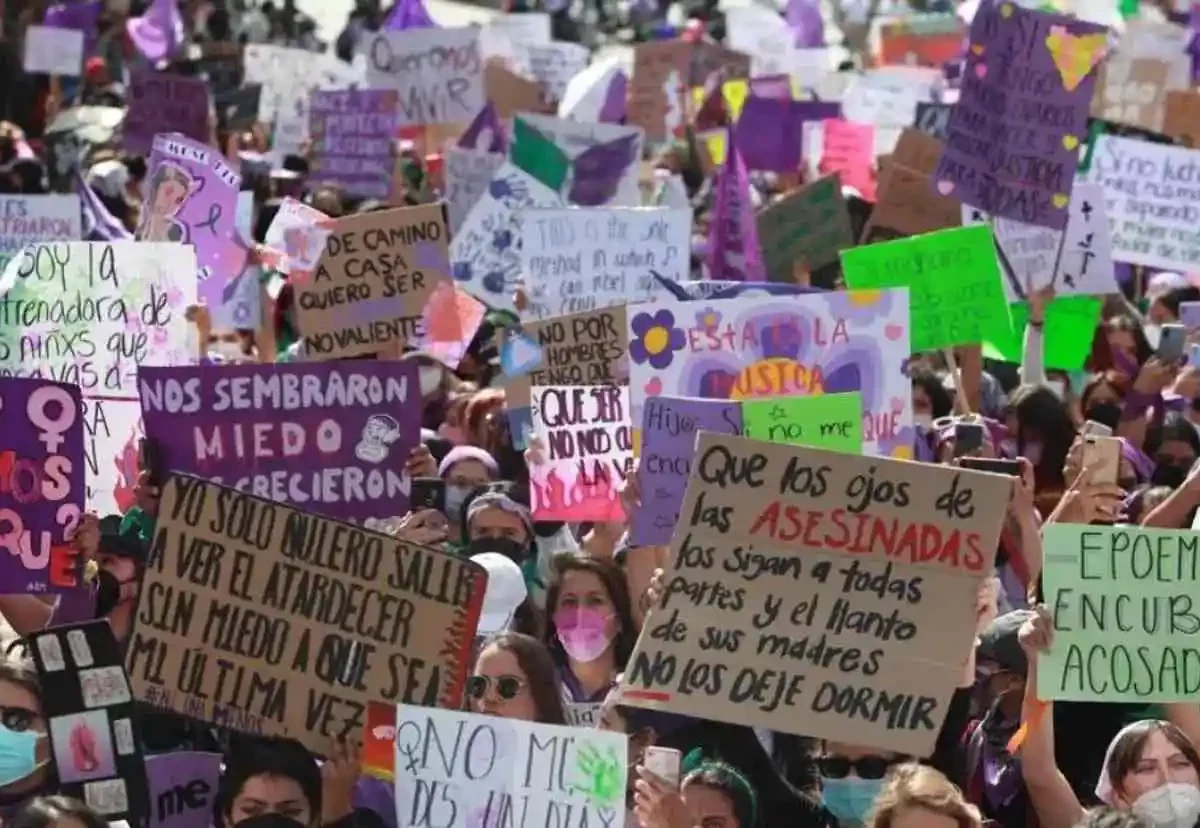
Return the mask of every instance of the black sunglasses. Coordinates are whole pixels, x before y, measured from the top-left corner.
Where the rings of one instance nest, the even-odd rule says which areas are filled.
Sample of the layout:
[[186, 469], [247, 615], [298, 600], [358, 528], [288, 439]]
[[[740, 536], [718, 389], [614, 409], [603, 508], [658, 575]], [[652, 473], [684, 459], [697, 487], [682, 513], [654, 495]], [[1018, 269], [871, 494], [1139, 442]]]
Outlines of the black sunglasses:
[[898, 762], [899, 758], [887, 758], [876, 755], [867, 755], [854, 760], [838, 756], [831, 756], [819, 757], [817, 761], [819, 770], [822, 776], [839, 779], [847, 777], [852, 769], [856, 772], [858, 777], [864, 779], [882, 779], [887, 773], [890, 767]]
[[476, 675], [469, 678], [466, 687], [466, 694], [475, 700], [482, 699], [485, 695], [489, 687], [494, 683], [497, 695], [503, 700], [507, 701], [515, 698], [521, 691], [524, 685], [523, 679], [510, 675], [503, 675], [495, 678], [484, 675]]

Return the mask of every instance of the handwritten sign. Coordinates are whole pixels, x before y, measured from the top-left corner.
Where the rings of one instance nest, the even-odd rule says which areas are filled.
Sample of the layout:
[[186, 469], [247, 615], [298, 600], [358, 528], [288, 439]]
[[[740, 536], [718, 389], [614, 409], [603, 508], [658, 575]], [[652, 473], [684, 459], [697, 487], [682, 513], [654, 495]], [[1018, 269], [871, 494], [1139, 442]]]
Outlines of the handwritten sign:
[[750, 56], [712, 43], [703, 42], [692, 44], [676, 39], [639, 44], [635, 47], [628, 105], [628, 122], [643, 128], [648, 139], [654, 141], [665, 141], [679, 136], [688, 123], [686, 97], [691, 88], [703, 85], [711, 73], [722, 71], [727, 79], [747, 79], [750, 75]]
[[[555, 144], [567, 157], [574, 175], [573, 185], [564, 191], [564, 199], [582, 206], [616, 206], [636, 207], [642, 203], [639, 185], [640, 160], [643, 156], [645, 135], [642, 129], [631, 125], [582, 122], [562, 119], [549, 115], [522, 112], [519, 119]], [[596, 187], [600, 183], [605, 184], [603, 188]]]
[[580, 72], [587, 68], [590, 56], [589, 48], [580, 44], [569, 42], [552, 42], [538, 44], [528, 43], [519, 48], [527, 62], [530, 74], [541, 84], [550, 100], [559, 102], [563, 99], [568, 83]]
[[649, 615], [623, 678], [620, 703], [925, 756], [931, 752], [974, 639], [977, 585], [989, 574], [1012, 481], [1003, 477], [928, 465], [845, 455], [701, 432], [659, 605]]
[[394, 160], [392, 141], [395, 132], [397, 115], [397, 93], [392, 90], [363, 90], [323, 91], [314, 92], [310, 108], [310, 129], [315, 157], [311, 180], [315, 183], [336, 183], [352, 194], [375, 199], [387, 199], [391, 190], [391, 171]]
[[901, 132], [890, 156], [880, 164], [876, 205], [864, 230], [862, 243], [869, 244], [878, 241], [928, 233], [961, 225], [961, 204], [955, 197], [940, 194], [932, 186], [932, 176], [942, 152], [942, 142], [916, 129], [906, 129]]
[[82, 238], [80, 200], [77, 195], [2, 195], [0, 199], [0, 274], [7, 266], [9, 261], [27, 246], [40, 242], [75, 241]]
[[273, 267], [293, 277], [293, 283], [301, 283], [310, 278], [318, 263], [329, 235], [330, 220], [325, 214], [293, 198], [284, 198], [268, 229], [264, 240], [266, 245], [276, 256]]
[[1054, 552], [1046, 556], [1044, 576], [1046, 605], [1054, 620], [1054, 646], [1038, 658], [1038, 696], [1043, 699], [1140, 703], [1190, 702], [1200, 690], [1195, 641], [1198, 626], [1191, 608], [1197, 591], [1200, 538], [1194, 531], [1060, 524], [1052, 524], [1046, 528], [1046, 548]]
[[210, 825], [221, 775], [222, 754], [185, 751], [147, 757], [146, 770], [150, 794], [150, 828], [206, 828]]
[[148, 155], [153, 145], [155, 135], [162, 133], [178, 133], [205, 145], [210, 139], [211, 127], [209, 121], [209, 86], [203, 78], [148, 71], [133, 72], [130, 79], [130, 103], [123, 127], [123, 141], [125, 150], [142, 155]]
[[486, 192], [490, 181], [504, 163], [505, 158], [503, 154], [451, 146], [446, 148], [443, 154], [444, 163], [445, 199], [450, 227], [455, 235], [463, 226], [470, 211]]
[[790, 282], [794, 281], [793, 266], [800, 261], [814, 270], [837, 261], [840, 250], [853, 245], [852, 227], [839, 179], [835, 174], [810, 183], [764, 209], [757, 215], [757, 229], [766, 267], [771, 281]]
[[318, 755], [328, 755], [337, 740], [358, 739], [368, 700], [454, 706], [460, 703], [486, 578], [478, 564], [287, 507], [192, 477], [175, 475], [166, 482], [126, 657], [126, 667], [138, 699], [173, 712], [243, 732], [295, 738]]
[[364, 49], [367, 59], [367, 87], [394, 90], [398, 93], [397, 127], [445, 123], [468, 123], [485, 103], [483, 73], [479, 31], [477, 27], [442, 28], [436, 27], [398, 31], [379, 31], [368, 37]]
[[81, 30], [49, 26], [31, 25], [23, 30], [24, 50], [23, 68], [26, 73], [65, 77], [78, 77], [82, 71], [85, 43], [85, 33]]
[[859, 392], [751, 400], [742, 402], [743, 436], [767, 442], [800, 445], [832, 451], [854, 454], [862, 454], [862, 398]]

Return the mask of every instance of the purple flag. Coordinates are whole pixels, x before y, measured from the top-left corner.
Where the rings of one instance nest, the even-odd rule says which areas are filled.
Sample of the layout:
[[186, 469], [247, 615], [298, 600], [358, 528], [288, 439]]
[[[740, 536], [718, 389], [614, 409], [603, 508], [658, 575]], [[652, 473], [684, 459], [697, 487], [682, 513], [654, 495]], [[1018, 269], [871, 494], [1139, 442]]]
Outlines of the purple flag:
[[824, 23], [819, 4], [816, 0], [789, 0], [785, 14], [787, 24], [794, 36], [794, 45], [798, 48], [822, 48], [825, 44]]
[[178, 5], [178, 0], [153, 0], [141, 17], [129, 19], [126, 24], [127, 32], [138, 51], [152, 64], [170, 58], [182, 44], [184, 39], [183, 20]]
[[62, 3], [49, 7], [45, 12], [44, 25], [51, 27], [77, 30], [83, 32], [85, 40], [85, 56], [95, 52], [97, 20], [104, 6], [103, 0], [94, 0], [93, 2], [73, 3]]
[[725, 162], [717, 178], [714, 215], [709, 234], [708, 279], [719, 280], [753, 282], [767, 280], [760, 251], [747, 171], [738, 146], [734, 129], [730, 127], [727, 131], [727, 149]]
[[403, 31], [411, 29], [436, 28], [437, 24], [430, 16], [422, 0], [398, 0], [384, 22], [383, 29], [390, 31]]
[[5, 485], [0, 488], [0, 519], [6, 526], [4, 535], [0, 536], [0, 594], [46, 594], [81, 590], [82, 563], [66, 536], [82, 515], [85, 497], [84, 417], [79, 386], [36, 379], [2, 378], [0, 382], [0, 461]]
[[369, 517], [382, 518], [408, 513], [411, 480], [403, 470], [410, 451], [419, 442], [422, 400], [416, 363], [392, 361], [336, 361], [316, 363], [139, 368], [138, 385], [147, 438], [157, 441], [166, 469], [195, 475], [332, 518], [360, 522]]
[[[507, 153], [508, 149], [507, 136], [501, 121], [493, 104], [488, 101], [475, 117], [467, 129], [460, 137], [458, 146], [465, 149], [474, 149], [494, 153]], [[487, 136], [486, 146], [480, 147], [480, 139]]]
[[629, 82], [625, 72], [618, 70], [610, 79], [598, 117], [599, 123], [624, 124], [627, 116], [627, 103]]
[[1200, 83], [1200, 3], [1193, 2], [1191, 6], [1190, 15], [1190, 27], [1192, 35], [1189, 45], [1189, 52], [1192, 57], [1192, 76], [1194, 82]]
[[740, 403], [733, 401], [696, 399], [664, 396], [648, 397], [643, 408], [641, 460], [638, 469], [638, 480], [642, 497], [641, 507], [631, 516], [631, 543], [636, 546], [662, 545], [669, 543], [678, 518], [695, 451], [696, 432], [707, 431], [728, 435], [739, 435], [743, 429]]
[[397, 120], [398, 95], [395, 90], [368, 89], [364, 90], [319, 90], [312, 93], [309, 110], [314, 159], [313, 167], [308, 179], [310, 184], [334, 183], [356, 196], [387, 200], [391, 193], [394, 157], [391, 143]]
[[209, 828], [221, 774], [222, 754], [185, 751], [168, 753], [147, 758], [145, 762], [151, 812], [147, 828]]
[[795, 172], [800, 167], [803, 125], [805, 113], [801, 107], [793, 105], [803, 103], [752, 95], [747, 98], [735, 127], [739, 151], [747, 168], [751, 170], [764, 170], [780, 172]]
[[112, 215], [108, 208], [77, 171], [75, 178], [75, 190], [80, 199], [84, 235], [88, 240], [105, 241], [113, 241], [134, 240], [133, 234], [129, 232], [123, 223]]

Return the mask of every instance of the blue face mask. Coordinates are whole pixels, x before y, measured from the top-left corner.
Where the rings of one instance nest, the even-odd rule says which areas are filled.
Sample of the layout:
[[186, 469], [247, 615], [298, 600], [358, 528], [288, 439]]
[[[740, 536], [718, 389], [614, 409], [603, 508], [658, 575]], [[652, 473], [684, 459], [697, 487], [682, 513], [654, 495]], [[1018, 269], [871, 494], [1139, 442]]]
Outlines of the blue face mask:
[[36, 752], [37, 743], [43, 734], [37, 731], [12, 731], [0, 724], [0, 787], [16, 782], [34, 773], [38, 767]]
[[862, 779], [853, 777], [839, 778], [821, 777], [822, 789], [822, 801], [826, 808], [842, 823], [862, 823], [883, 786], [884, 779]]

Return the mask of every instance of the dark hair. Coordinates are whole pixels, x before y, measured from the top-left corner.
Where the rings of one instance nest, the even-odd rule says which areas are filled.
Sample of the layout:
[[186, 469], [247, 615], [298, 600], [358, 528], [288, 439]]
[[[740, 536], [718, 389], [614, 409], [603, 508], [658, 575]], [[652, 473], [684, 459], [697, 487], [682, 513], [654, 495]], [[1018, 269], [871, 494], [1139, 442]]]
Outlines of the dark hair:
[[1075, 824], [1074, 828], [1152, 828], [1146, 822], [1129, 812], [1101, 806], [1088, 811], [1081, 820]]
[[479, 655], [491, 646], [512, 654], [525, 677], [534, 703], [537, 723], [566, 725], [566, 716], [556, 670], [549, 651], [538, 639], [528, 635], [509, 631], [492, 636], [485, 640], [479, 650]]
[[1130, 386], [1129, 381], [1121, 374], [1112, 370], [1106, 370], [1091, 377], [1084, 385], [1079, 395], [1080, 409], [1085, 413], [1092, 395], [1102, 386], [1108, 385], [1122, 400], [1126, 395]]
[[1104, 770], [1113, 789], [1119, 793], [1123, 792], [1122, 784], [1125, 776], [1136, 769], [1148, 741], [1155, 732], [1159, 732], [1174, 746], [1180, 750], [1191, 765], [1200, 773], [1200, 755], [1187, 736], [1179, 727], [1172, 723], [1164, 721], [1147, 719], [1136, 722], [1120, 733], [1112, 743], [1104, 766]]
[[28, 650], [29, 644], [29, 639], [16, 639], [10, 646], [4, 658], [0, 660], [0, 681], [19, 686], [39, 699], [39, 704], [41, 697], [41, 686], [40, 679], [33, 662], [22, 658], [13, 652], [19, 647], [24, 650]]
[[1169, 412], [1160, 423], [1154, 423], [1147, 429], [1144, 441], [1144, 453], [1153, 460], [1165, 442], [1183, 442], [1188, 444], [1196, 455], [1200, 457], [1200, 437], [1190, 422], [1177, 412]]
[[935, 419], [947, 416], [951, 413], [953, 406], [953, 401], [941, 381], [935, 373], [923, 368], [910, 368], [909, 374], [911, 382], [914, 387], [920, 387], [930, 399], [932, 410], [932, 415]]
[[282, 738], [241, 737], [235, 740], [236, 748], [228, 751], [225, 757], [225, 768], [214, 803], [214, 826], [229, 826], [234, 801], [250, 779], [260, 776], [277, 776], [295, 781], [308, 801], [313, 818], [319, 818], [322, 806], [322, 783], [320, 771], [313, 756], [297, 740]]
[[1200, 288], [1188, 286], [1173, 288], [1158, 296], [1155, 301], [1160, 302], [1177, 319], [1179, 318], [1180, 304], [1184, 302], [1193, 302], [1200, 301]]
[[1011, 397], [1011, 406], [1018, 423], [1018, 448], [1023, 443], [1029, 430], [1035, 430], [1042, 437], [1042, 453], [1034, 467], [1036, 488], [1039, 492], [1063, 487], [1064, 481], [1062, 469], [1068, 452], [1076, 434], [1076, 428], [1071, 418], [1067, 403], [1046, 385], [1023, 385], [1015, 390]]
[[681, 790], [690, 785], [696, 785], [715, 790], [725, 795], [730, 801], [734, 813], [738, 820], [740, 828], [754, 828], [757, 815], [757, 798], [754, 790], [748, 779], [735, 767], [722, 761], [704, 760], [695, 769], [688, 772], [682, 781]]
[[600, 580], [616, 613], [619, 626], [612, 644], [615, 668], [623, 672], [640, 631], [633, 619], [632, 604], [623, 570], [610, 561], [579, 554], [563, 554], [555, 557], [551, 563], [551, 574], [546, 588], [544, 640], [553, 657], [561, 665], [567, 665], [567, 655], [558, 639], [554, 619], [564, 578], [568, 572], [579, 571], [592, 573]]
[[10, 819], [5, 820], [5, 828], [48, 828], [61, 818], [68, 817], [77, 820], [86, 828], [108, 828], [108, 822], [83, 802], [66, 796], [56, 795], [38, 797], [28, 802]]
[[1121, 313], [1108, 318], [1099, 332], [1103, 333], [1109, 331], [1130, 333], [1135, 343], [1135, 356], [1140, 366], [1144, 363], [1155, 353], [1146, 337], [1141, 324], [1138, 320], [1126, 313]]

